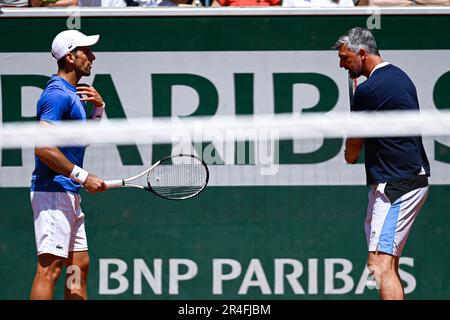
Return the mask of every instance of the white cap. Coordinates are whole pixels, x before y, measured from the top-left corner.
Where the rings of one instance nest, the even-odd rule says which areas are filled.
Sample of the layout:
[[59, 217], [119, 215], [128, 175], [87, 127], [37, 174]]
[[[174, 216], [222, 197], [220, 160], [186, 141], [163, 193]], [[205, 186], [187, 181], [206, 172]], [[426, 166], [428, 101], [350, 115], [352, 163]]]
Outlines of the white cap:
[[86, 36], [86, 35], [77, 30], [67, 30], [59, 33], [54, 39], [52, 43], [51, 54], [57, 61], [63, 57], [68, 53], [75, 49], [76, 47], [89, 46], [93, 45], [97, 43], [99, 39], [99, 35]]

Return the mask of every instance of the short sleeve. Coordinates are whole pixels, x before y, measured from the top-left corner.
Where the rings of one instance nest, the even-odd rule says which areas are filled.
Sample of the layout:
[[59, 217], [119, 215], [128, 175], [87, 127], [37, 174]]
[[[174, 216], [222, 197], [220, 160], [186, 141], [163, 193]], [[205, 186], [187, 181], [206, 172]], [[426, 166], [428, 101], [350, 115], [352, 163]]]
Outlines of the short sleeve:
[[70, 107], [71, 102], [69, 96], [62, 90], [54, 90], [52, 92], [42, 96], [38, 102], [37, 111], [37, 119], [45, 121], [52, 123], [58, 122], [64, 119], [64, 115]]
[[372, 110], [371, 101], [369, 98], [370, 89], [363, 85], [361, 85], [356, 88], [354, 95], [353, 102], [353, 107], [352, 111], [368, 111]]

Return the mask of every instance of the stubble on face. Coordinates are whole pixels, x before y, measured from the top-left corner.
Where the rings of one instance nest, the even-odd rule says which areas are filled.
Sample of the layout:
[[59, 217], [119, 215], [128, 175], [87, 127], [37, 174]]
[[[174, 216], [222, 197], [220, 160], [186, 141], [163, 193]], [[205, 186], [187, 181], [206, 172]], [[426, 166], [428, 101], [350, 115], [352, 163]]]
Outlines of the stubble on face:
[[349, 76], [353, 79], [355, 79], [362, 75], [362, 68], [361, 61], [359, 55], [347, 47], [348, 46], [344, 44], [339, 47], [339, 53], [338, 53], [340, 60], [340, 67], [343, 68], [348, 71]]
[[93, 62], [95, 60], [95, 56], [92, 53], [89, 47], [80, 47], [74, 54], [76, 58], [78, 61], [78, 70], [82, 77], [83, 76], [90, 76]]

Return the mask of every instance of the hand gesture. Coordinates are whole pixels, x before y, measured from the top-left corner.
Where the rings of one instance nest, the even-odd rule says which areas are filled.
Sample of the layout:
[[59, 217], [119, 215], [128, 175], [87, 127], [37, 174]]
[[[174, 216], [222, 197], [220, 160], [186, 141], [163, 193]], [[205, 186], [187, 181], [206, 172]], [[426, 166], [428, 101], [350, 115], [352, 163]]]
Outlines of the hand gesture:
[[94, 87], [90, 86], [86, 84], [80, 84], [76, 87], [77, 93], [78, 95], [82, 95], [86, 97], [80, 97], [80, 101], [88, 101], [92, 103], [95, 107], [102, 107], [104, 102], [101, 96]]

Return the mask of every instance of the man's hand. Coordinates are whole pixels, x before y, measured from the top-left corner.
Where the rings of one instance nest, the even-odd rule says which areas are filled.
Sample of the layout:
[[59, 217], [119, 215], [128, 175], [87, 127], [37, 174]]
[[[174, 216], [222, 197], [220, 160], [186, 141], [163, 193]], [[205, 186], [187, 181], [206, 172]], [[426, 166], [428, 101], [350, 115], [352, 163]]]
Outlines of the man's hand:
[[83, 182], [83, 187], [89, 192], [91, 193], [100, 192], [106, 191], [108, 188], [104, 181], [95, 175], [89, 174], [84, 183]]
[[104, 103], [104, 102], [101, 96], [94, 87], [84, 84], [80, 84], [76, 87], [77, 91], [77, 94], [87, 96], [85, 97], [80, 98], [80, 101], [88, 101], [92, 103], [95, 107], [102, 107]]
[[351, 164], [355, 164], [358, 160], [360, 151], [364, 143], [364, 139], [354, 138], [348, 138], [345, 143], [345, 147], [344, 156], [347, 163]]

